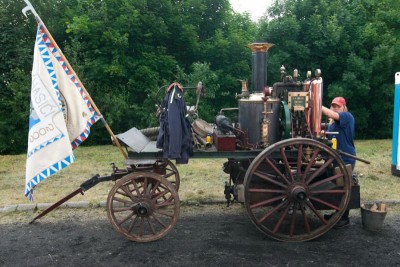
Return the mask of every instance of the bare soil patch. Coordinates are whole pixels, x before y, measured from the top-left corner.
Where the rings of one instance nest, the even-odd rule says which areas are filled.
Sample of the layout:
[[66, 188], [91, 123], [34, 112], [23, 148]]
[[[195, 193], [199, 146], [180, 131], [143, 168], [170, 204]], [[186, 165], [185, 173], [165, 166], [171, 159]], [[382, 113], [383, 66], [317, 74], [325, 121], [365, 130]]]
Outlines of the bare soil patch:
[[363, 229], [359, 210], [351, 210], [351, 225], [344, 229], [333, 229], [321, 237], [309, 242], [297, 243], [285, 243], [273, 240], [263, 235], [257, 230], [248, 217], [244, 207], [239, 203], [228, 208], [222, 205], [181, 206], [181, 215], [177, 225], [165, 238], [152, 243], [136, 243], [126, 240], [114, 231], [107, 218], [105, 209], [58, 209], [32, 225], [26, 224], [34, 215], [30, 212], [17, 212], [0, 215], [0, 266], [192, 266], [396, 266], [400, 265], [400, 208], [392, 207], [387, 216], [382, 231], [372, 232]]

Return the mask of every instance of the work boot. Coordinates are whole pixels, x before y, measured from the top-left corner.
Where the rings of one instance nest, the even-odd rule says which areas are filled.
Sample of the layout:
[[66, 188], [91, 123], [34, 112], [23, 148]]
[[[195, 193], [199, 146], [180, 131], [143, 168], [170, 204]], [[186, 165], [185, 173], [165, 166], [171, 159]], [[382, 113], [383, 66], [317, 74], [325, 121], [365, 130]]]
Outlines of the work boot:
[[350, 219], [347, 217], [342, 217], [336, 224], [334, 227], [335, 229], [339, 229], [343, 228], [347, 226], [349, 226], [350, 222]]
[[324, 218], [325, 220], [329, 220], [335, 213], [330, 213], [332, 214], [324, 214]]
[[352, 177], [354, 185], [358, 185], [358, 178], [356, 174], [352, 174]]
[[[350, 224], [350, 221], [348, 216], [344, 215], [336, 224], [334, 227], [336, 229], [344, 228]], [[332, 214], [324, 214], [324, 219], [327, 220], [331, 219], [332, 217], [335, 213], [330, 213]]]

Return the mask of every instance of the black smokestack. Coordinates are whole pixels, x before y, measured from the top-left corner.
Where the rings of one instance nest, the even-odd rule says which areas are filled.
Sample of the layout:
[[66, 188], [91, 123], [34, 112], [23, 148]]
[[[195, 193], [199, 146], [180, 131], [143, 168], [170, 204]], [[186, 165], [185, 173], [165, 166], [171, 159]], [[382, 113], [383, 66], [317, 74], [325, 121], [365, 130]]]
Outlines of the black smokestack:
[[273, 46], [273, 44], [267, 43], [253, 43], [247, 46], [252, 50], [252, 84], [254, 92], [262, 92], [266, 84], [267, 80], [267, 52], [269, 48]]

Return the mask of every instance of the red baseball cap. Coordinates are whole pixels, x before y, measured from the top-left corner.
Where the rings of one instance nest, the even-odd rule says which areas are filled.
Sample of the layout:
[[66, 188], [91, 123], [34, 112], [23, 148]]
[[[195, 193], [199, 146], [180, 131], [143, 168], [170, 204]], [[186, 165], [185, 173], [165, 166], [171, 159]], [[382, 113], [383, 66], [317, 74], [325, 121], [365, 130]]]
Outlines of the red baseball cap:
[[332, 104], [330, 105], [335, 104], [339, 106], [345, 106], [346, 104], [346, 102], [344, 98], [342, 97], [337, 97], [333, 99], [331, 103]]

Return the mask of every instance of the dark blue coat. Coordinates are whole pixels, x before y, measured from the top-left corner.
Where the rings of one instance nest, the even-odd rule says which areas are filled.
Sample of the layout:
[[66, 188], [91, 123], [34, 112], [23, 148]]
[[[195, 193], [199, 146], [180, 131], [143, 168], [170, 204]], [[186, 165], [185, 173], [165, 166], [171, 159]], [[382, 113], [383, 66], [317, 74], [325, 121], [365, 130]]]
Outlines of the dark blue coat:
[[187, 164], [189, 156], [192, 152], [190, 123], [186, 117], [186, 104], [183, 95], [183, 90], [179, 84], [175, 83], [169, 89], [166, 94], [162, 103], [162, 107], [163, 111], [160, 116], [160, 131], [157, 140], [157, 148], [163, 149], [163, 158], [176, 159], [177, 164]]

